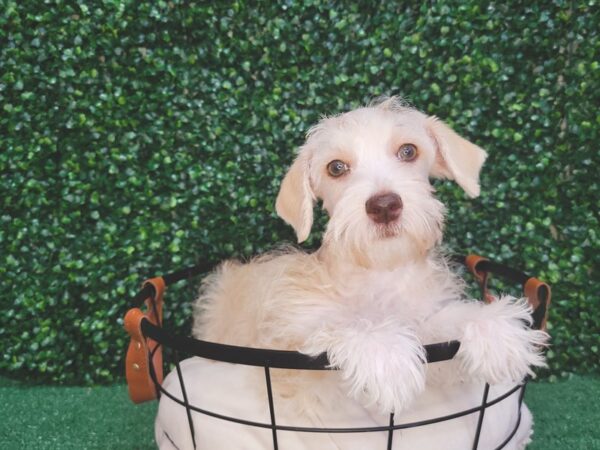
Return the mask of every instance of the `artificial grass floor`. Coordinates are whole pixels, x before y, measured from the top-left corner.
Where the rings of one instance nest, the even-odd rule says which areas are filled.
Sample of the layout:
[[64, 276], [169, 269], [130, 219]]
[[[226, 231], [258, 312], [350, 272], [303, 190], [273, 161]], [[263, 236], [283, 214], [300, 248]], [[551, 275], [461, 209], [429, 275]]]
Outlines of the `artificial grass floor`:
[[[130, 450], [154, 449], [153, 422], [157, 402], [135, 405], [129, 401], [125, 386], [84, 388], [79, 387], [29, 386], [16, 381], [0, 378], [0, 450], [35, 449], [117, 449]], [[527, 450], [600, 450], [600, 377], [575, 377], [558, 383], [532, 382], [527, 387], [526, 401], [533, 413], [536, 423], [534, 440]]]

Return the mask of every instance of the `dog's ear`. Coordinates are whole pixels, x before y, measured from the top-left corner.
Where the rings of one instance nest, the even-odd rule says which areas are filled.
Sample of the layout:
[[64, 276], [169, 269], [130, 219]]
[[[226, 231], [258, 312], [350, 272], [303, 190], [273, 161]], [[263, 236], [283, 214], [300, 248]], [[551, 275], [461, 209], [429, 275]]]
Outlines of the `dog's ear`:
[[276, 200], [276, 210], [278, 215], [286, 222], [294, 228], [299, 244], [308, 238], [313, 222], [313, 211], [315, 196], [310, 184], [309, 171], [309, 159], [305, 152], [301, 152], [288, 171], [282, 182], [279, 193]]
[[447, 125], [436, 117], [432, 116], [427, 119], [427, 124], [428, 130], [434, 139], [437, 147], [436, 158], [430, 174], [434, 177], [455, 180], [469, 196], [474, 197], [478, 196], [480, 192], [479, 179], [479, 172], [488, 154], [483, 149], [463, 138], [456, 133]]

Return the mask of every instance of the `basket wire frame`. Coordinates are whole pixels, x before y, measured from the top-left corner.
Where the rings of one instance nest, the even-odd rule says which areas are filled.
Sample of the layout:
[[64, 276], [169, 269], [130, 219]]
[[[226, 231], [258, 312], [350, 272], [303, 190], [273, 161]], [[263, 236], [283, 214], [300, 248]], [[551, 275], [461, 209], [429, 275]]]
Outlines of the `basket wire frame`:
[[[168, 349], [166, 343], [184, 346], [186, 345], [176, 343], [178, 337], [172, 335], [163, 329], [160, 320], [157, 327], [146, 320], [142, 320], [141, 329], [143, 336], [155, 340], [158, 345], [148, 349], [149, 374], [157, 390], [157, 397], [164, 395], [185, 408], [190, 431], [193, 448], [197, 448], [193, 416], [193, 412], [239, 424], [271, 430], [273, 449], [279, 450], [278, 431], [286, 431], [306, 433], [354, 433], [387, 432], [387, 450], [392, 450], [394, 431], [419, 427], [451, 420], [468, 415], [478, 413], [477, 425], [471, 449], [477, 450], [483, 426], [483, 422], [486, 409], [502, 401], [519, 391], [517, 418], [515, 425], [507, 437], [495, 450], [503, 449], [515, 435], [521, 423], [521, 408], [528, 379], [489, 401], [490, 385], [486, 383], [483, 390], [482, 400], [480, 405], [459, 412], [420, 421], [396, 424], [394, 418], [394, 412], [390, 413], [388, 425], [365, 427], [340, 428], [322, 427], [303, 427], [277, 424], [271, 377], [271, 368], [289, 368], [283, 362], [270, 363], [268, 355], [263, 362], [252, 361], [246, 365], [263, 366], [269, 411], [270, 423], [258, 422], [226, 415], [203, 409], [198, 406], [190, 404], [180, 364], [181, 360], [178, 347], [173, 349], [174, 363], [183, 398], [178, 398], [163, 388], [157, 377], [153, 361], [154, 354], [163, 346]], [[523, 274], [501, 265], [486, 260], [491, 266], [480, 274], [481, 300], [488, 298], [488, 283], [490, 269], [495, 268], [501, 275], [523, 283], [530, 278]], [[445, 356], [434, 356], [434, 361], [450, 360], [458, 350], [459, 343], [453, 342], [426, 346], [435, 350], [439, 346], [449, 345]], [[547, 296], [534, 311], [534, 328], [540, 328], [544, 317], [549, 299], [549, 287]], [[197, 352], [188, 348], [188, 352], [204, 358], [232, 362], [231, 358], [214, 357], [214, 352]], [[195, 275], [192, 270], [187, 269], [178, 273], [179, 277], [172, 277], [167, 284]], [[325, 363], [301, 368], [307, 370], [336, 370]], [[150, 294], [150, 304], [155, 313], [158, 308], [153, 294]], [[227, 351], [234, 346], [206, 343]], [[237, 346], [238, 351], [253, 350]], [[278, 352], [265, 350], [265, 354]], [[166, 436], [174, 444], [171, 438]]]

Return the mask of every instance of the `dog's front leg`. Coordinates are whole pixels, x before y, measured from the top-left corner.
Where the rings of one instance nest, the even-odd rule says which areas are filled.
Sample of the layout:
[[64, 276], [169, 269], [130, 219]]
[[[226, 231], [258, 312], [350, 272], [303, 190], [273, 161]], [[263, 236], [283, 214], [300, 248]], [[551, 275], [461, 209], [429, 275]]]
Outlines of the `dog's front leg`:
[[443, 308], [427, 322], [427, 326], [437, 340], [459, 339], [461, 343], [457, 358], [463, 373], [470, 377], [482, 379], [491, 384], [520, 382], [528, 375], [533, 375], [532, 368], [546, 366], [542, 351], [548, 340], [548, 335], [543, 331], [531, 329], [531, 309], [526, 299], [517, 299], [506, 295], [488, 305], [478, 302], [454, 302]]
[[348, 385], [350, 394], [367, 406], [375, 405], [382, 413], [398, 412], [410, 404], [414, 397], [425, 388], [425, 351], [413, 330], [400, 320], [393, 317], [373, 317], [358, 311], [344, 311], [335, 315], [333, 321], [330, 317], [307, 340], [301, 351], [315, 356], [325, 351], [332, 366], [339, 368], [342, 377]]

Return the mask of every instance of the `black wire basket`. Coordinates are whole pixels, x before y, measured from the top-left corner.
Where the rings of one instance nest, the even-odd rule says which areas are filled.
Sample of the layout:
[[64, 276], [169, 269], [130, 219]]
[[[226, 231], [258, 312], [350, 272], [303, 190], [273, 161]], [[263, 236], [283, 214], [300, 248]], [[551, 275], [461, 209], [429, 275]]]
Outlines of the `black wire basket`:
[[[333, 370], [325, 353], [315, 357], [292, 351], [249, 348], [208, 342], [174, 334], [162, 327], [162, 307], [165, 288], [173, 283], [190, 278], [210, 270], [212, 264], [201, 264], [146, 281], [132, 300], [132, 307], [125, 316], [125, 327], [131, 338], [126, 360], [126, 375], [130, 397], [136, 403], [156, 399], [163, 395], [185, 408], [193, 445], [196, 449], [196, 440], [192, 412], [243, 425], [271, 430], [273, 449], [278, 450], [278, 431], [288, 431], [304, 433], [356, 433], [387, 432], [387, 449], [391, 450], [395, 431], [434, 424], [473, 414], [478, 414], [477, 426], [473, 438], [472, 449], [478, 449], [485, 410], [518, 392], [518, 408], [516, 425], [496, 449], [502, 449], [508, 444], [518, 430], [521, 419], [521, 410], [527, 379], [495, 398], [489, 399], [490, 385], [484, 384], [481, 403], [465, 410], [446, 415], [408, 423], [395, 423], [393, 412], [389, 416], [389, 425], [355, 428], [344, 428], [304, 427], [278, 424], [274, 404], [270, 369]], [[186, 354], [221, 362], [262, 367], [266, 386], [270, 423], [257, 422], [243, 418], [228, 416], [204, 409], [199, 405], [192, 405], [188, 400], [180, 364], [180, 354]], [[546, 283], [507, 266], [476, 255], [452, 257], [455, 261], [466, 266], [475, 277], [481, 289], [481, 301], [490, 302], [495, 298], [487, 291], [491, 273], [506, 281], [521, 285], [524, 293], [532, 307], [532, 329], [545, 329], [551, 294], [550, 288]], [[163, 388], [163, 347], [171, 351], [182, 394], [180, 399]], [[454, 357], [460, 346], [458, 340], [440, 343], [424, 345], [428, 363], [447, 361]], [[145, 313], [139, 308], [146, 304]]]

